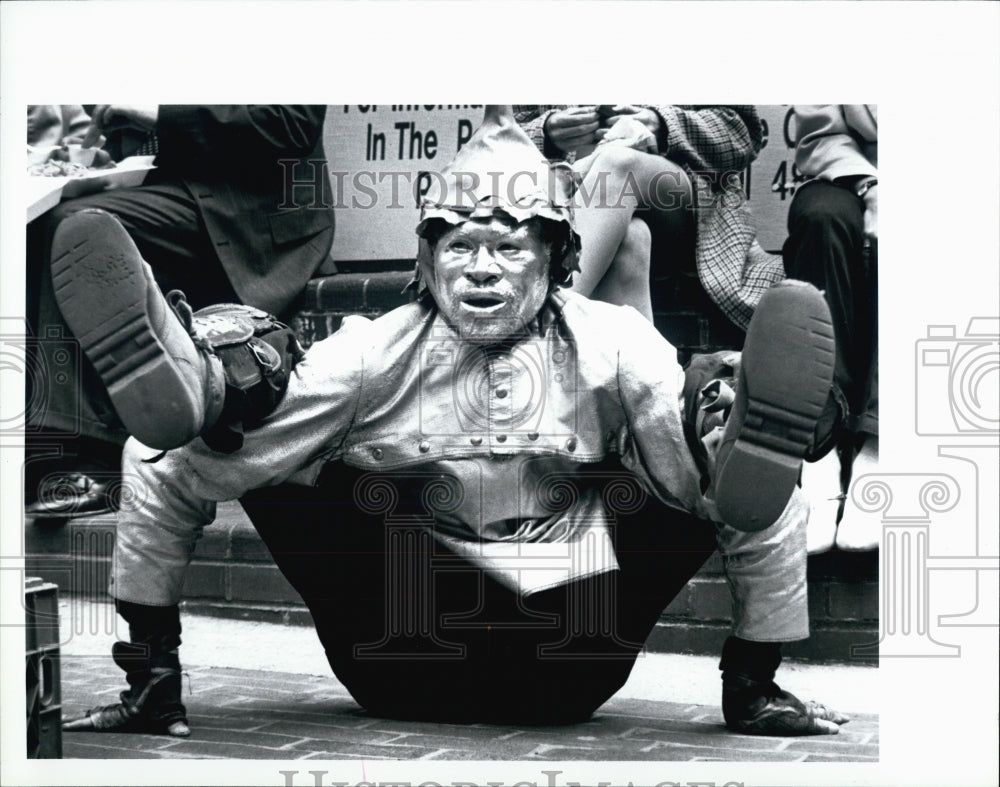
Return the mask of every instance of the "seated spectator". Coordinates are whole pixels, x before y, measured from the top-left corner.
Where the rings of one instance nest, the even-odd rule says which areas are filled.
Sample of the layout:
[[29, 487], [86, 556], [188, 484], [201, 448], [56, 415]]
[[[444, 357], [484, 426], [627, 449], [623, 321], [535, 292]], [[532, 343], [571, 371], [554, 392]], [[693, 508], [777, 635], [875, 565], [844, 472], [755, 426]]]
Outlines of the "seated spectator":
[[[35, 254], [29, 254], [29, 306], [29, 321], [36, 337], [56, 329], [70, 335], [54, 300], [49, 254], [52, 233], [65, 218], [81, 210], [99, 208], [115, 215], [141, 250], [161, 290], [183, 289], [195, 309], [223, 302], [247, 304], [278, 314], [285, 311], [328, 255], [333, 236], [333, 215], [322, 166], [326, 162], [321, 139], [326, 106], [96, 105], [82, 144], [96, 143], [102, 136], [119, 136], [126, 132], [146, 141], [154, 133], [158, 147], [156, 166], [142, 186], [110, 190], [62, 203], [39, 221], [44, 222]], [[78, 370], [59, 364], [67, 382], [46, 379], [46, 407], [29, 413], [34, 436], [28, 457], [59, 450], [63, 456], [55, 462], [29, 460], [25, 476], [29, 516], [87, 515], [109, 510], [126, 435], [104, 391], [111, 383], [84, 360]], [[119, 352], [139, 358], [142, 350], [123, 335]], [[56, 368], [48, 354], [59, 350], [41, 342], [44, 368]], [[33, 127], [43, 128], [54, 111], [39, 112]], [[84, 351], [89, 337], [79, 336]], [[110, 271], [107, 286], [115, 286]], [[79, 122], [70, 125], [79, 134]]]
[[839, 427], [833, 432], [829, 457], [806, 468], [802, 486], [814, 505], [810, 528], [811, 551], [821, 551], [833, 545], [846, 550], [875, 549], [879, 542], [878, 526], [864, 526], [869, 520], [851, 505], [848, 493], [851, 478], [874, 469], [878, 458], [877, 277], [878, 253], [877, 108], [873, 105], [798, 105], [794, 107], [796, 135], [795, 165], [810, 180], [796, 191], [788, 216], [789, 236], [783, 247], [784, 266], [789, 277], [808, 281], [824, 291], [831, 310], [836, 344], [835, 384], [842, 417]]
[[[634, 305], [649, 319], [652, 315], [649, 287], [650, 263], [641, 256], [643, 245], [652, 247], [652, 272], [655, 279], [665, 269], [684, 269], [693, 262], [704, 291], [732, 323], [744, 330], [761, 295], [771, 284], [784, 278], [780, 260], [765, 253], [756, 242], [756, 232], [746, 207], [741, 184], [742, 173], [755, 158], [762, 141], [762, 125], [753, 106], [617, 106], [519, 107], [517, 116], [540, 150], [551, 159], [571, 158], [582, 179], [577, 219], [584, 248], [580, 276], [574, 281], [573, 290], [599, 299]], [[605, 143], [612, 128], [623, 119], [641, 123], [655, 144], [653, 153]], [[637, 226], [636, 217], [643, 218], [649, 229]], [[602, 181], [609, 199], [600, 199]]]

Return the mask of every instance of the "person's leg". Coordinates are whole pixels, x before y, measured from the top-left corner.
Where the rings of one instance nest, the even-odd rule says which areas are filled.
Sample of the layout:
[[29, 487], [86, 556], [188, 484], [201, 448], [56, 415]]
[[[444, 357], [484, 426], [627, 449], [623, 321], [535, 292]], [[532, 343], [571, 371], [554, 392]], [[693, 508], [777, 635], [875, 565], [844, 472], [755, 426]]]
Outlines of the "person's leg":
[[691, 192], [690, 182], [683, 170], [663, 157], [608, 144], [577, 165], [583, 176], [577, 199], [576, 227], [581, 239], [581, 272], [574, 276], [573, 290], [591, 297], [615, 263], [619, 249], [626, 240], [635, 211], [643, 211], [653, 233], [668, 237], [685, 231]]
[[875, 334], [874, 312], [869, 283], [868, 263], [863, 252], [863, 203], [849, 190], [821, 181], [809, 183], [796, 193], [789, 211], [788, 221], [789, 235], [783, 247], [783, 258], [786, 274], [791, 278], [809, 282], [824, 292], [830, 309], [836, 344], [836, 354], [834, 380], [846, 397], [852, 415], [857, 416], [862, 408]]
[[53, 235], [51, 268], [55, 299], [64, 319], [97, 371], [118, 416], [131, 435], [152, 448], [169, 449], [184, 445], [216, 422], [222, 408], [225, 391], [222, 363], [199, 338], [196, 342], [192, 309], [177, 292], [168, 299], [161, 293], [150, 268], [119, 220], [105, 211], [91, 208], [74, 212], [60, 222]]
[[88, 710], [80, 718], [66, 720], [62, 729], [70, 732], [81, 731], [139, 732], [185, 736], [189, 734], [181, 693], [179, 650], [181, 629], [178, 604], [187, 568], [204, 523], [214, 517], [214, 503], [203, 512], [198, 522], [184, 527], [169, 524], [168, 509], [151, 509], [152, 501], [144, 489], [172, 490], [156, 499], [172, 510], [190, 508], [192, 503], [168, 481], [185, 470], [169, 453], [158, 462], [148, 462], [150, 452], [131, 439], [124, 448], [122, 474], [131, 487], [129, 496], [137, 508], [120, 514], [117, 523], [109, 592], [116, 602], [116, 609], [129, 625], [129, 642], [116, 642], [112, 647], [113, 661], [125, 672], [129, 688], [121, 693], [120, 702]]
[[112, 652], [114, 663], [125, 672], [129, 688], [121, 692], [119, 702], [91, 709], [80, 718], [64, 722], [63, 730], [67, 732], [130, 732], [160, 734], [182, 737], [190, 735], [185, 708], [181, 700], [181, 668], [178, 653], [181, 629], [178, 606], [157, 607], [117, 601], [116, 610], [129, 625], [130, 642], [119, 641], [113, 645]]
[[653, 318], [650, 290], [650, 270], [651, 234], [648, 225], [640, 219], [634, 217], [629, 224], [624, 238], [616, 253], [611, 265], [590, 296], [594, 299], [618, 305], [630, 305], [651, 322]]
[[805, 455], [813, 448], [817, 426], [824, 412], [831, 386], [834, 363], [834, 342], [829, 310], [821, 293], [810, 284], [787, 279], [772, 286], [762, 297], [749, 324], [741, 360], [733, 405], [722, 432], [714, 462], [710, 462], [712, 487], [706, 494], [714, 501], [721, 521], [746, 532], [768, 528], [780, 516], [797, 485]]
[[[762, 430], [756, 437], [752, 427], [745, 442], [744, 472], [752, 481], [755, 496], [779, 500], [783, 508], [775, 521], [763, 528], [737, 528], [721, 523], [716, 526], [717, 537], [734, 603], [734, 627], [722, 653], [724, 718], [730, 728], [744, 733], [785, 735], [832, 733], [847, 718], [819, 706], [803, 702], [779, 688], [773, 679], [781, 658], [780, 644], [809, 636], [806, 585], [806, 525], [810, 509], [791, 478], [785, 477], [788, 462], [799, 462], [814, 428], [807, 418], [789, 431]], [[809, 339], [800, 345], [764, 342], [784, 363], [777, 368], [760, 367], [758, 356], [762, 334], [752, 323], [748, 337], [746, 362], [754, 368], [745, 374], [740, 352], [724, 352], [695, 356], [685, 370], [685, 382], [682, 394], [685, 437], [702, 475], [702, 488], [710, 495], [731, 424], [752, 421], [769, 409], [767, 418], [778, 424], [788, 417], [780, 408], [762, 407], [760, 401], [747, 407], [746, 400], [761, 399], [768, 386], [759, 386], [762, 373], [768, 383], [778, 381], [781, 394], [802, 394], [798, 378], [814, 376], [816, 369], [802, 369], [802, 362], [818, 352]], [[805, 331], [806, 325], [824, 315], [821, 295], [811, 287], [797, 283], [784, 286], [770, 297], [766, 297], [753, 320], [782, 322], [789, 332]], [[821, 410], [826, 389], [818, 386], [808, 396], [815, 400], [814, 415]], [[827, 355], [825, 381], [828, 387], [832, 365], [832, 346], [819, 354]], [[755, 389], [750, 396], [737, 394], [738, 387]], [[742, 502], [753, 509], [753, 497], [743, 497]], [[743, 519], [755, 520], [750, 511], [741, 513]], [[778, 479], [770, 478], [776, 463]], [[793, 369], [790, 377], [781, 366]], [[790, 439], [797, 430], [802, 437]]]
[[[56, 229], [64, 219], [82, 210], [97, 208], [114, 215], [133, 239], [162, 291], [181, 288], [194, 308], [225, 301], [235, 302], [236, 298], [200, 225], [193, 199], [181, 185], [161, 184], [142, 188], [114, 190], [62, 203], [47, 215], [45, 232], [40, 251], [43, 256], [38, 282], [37, 324], [32, 326], [37, 337], [58, 334], [69, 337], [70, 333], [56, 301], [50, 273], [51, 240]], [[127, 436], [104, 393], [104, 388], [90, 363], [77, 354], [68, 361], [59, 362], [63, 358], [46, 357], [46, 368], [60, 369], [61, 376], [46, 379], [46, 406], [35, 414], [35, 427], [54, 429], [67, 434], [79, 434], [123, 444]], [[59, 349], [54, 341], [42, 341], [47, 357]]]
[[826, 182], [813, 182], [797, 192], [789, 211], [789, 236], [782, 251], [787, 275], [810, 282], [824, 291], [831, 312], [836, 342], [836, 361], [834, 381], [846, 400], [847, 416], [836, 437], [837, 451], [805, 469], [802, 483], [813, 501], [814, 513], [810, 537], [812, 552], [822, 551], [835, 543], [843, 549], [870, 549], [877, 546], [878, 535], [842, 496], [847, 491], [842, 486], [852, 473], [875, 469], [878, 453], [877, 372], [877, 254], [868, 254], [863, 233], [864, 204], [850, 191]]
[[[72, 515], [106, 511], [114, 504], [106, 496], [120, 465], [120, 448], [128, 437], [97, 373], [74, 339], [56, 302], [50, 270], [51, 243], [54, 232], [64, 219], [82, 210], [101, 208], [115, 215], [137, 243], [161, 290], [182, 289], [196, 307], [237, 299], [201, 227], [193, 199], [182, 185], [157, 184], [138, 188], [114, 190], [64, 202], [36, 222], [32, 230], [27, 263], [28, 283], [28, 313], [38, 349], [26, 415], [30, 432], [29, 453], [37, 457], [26, 469], [26, 501], [44, 503], [31, 509], [31, 516]], [[53, 509], [44, 500], [54, 500], [52, 489], [68, 489], [65, 476], [67, 472], [83, 473], [89, 492], [80, 494], [77, 500], [64, 499]]]
[[[851, 480], [860, 479], [863, 475], [877, 471], [879, 458], [878, 376], [877, 319], [877, 243], [871, 247], [867, 260], [865, 287], [869, 293], [871, 307], [872, 341], [868, 372], [858, 417], [853, 425], [858, 430], [853, 443], [849, 447], [855, 454], [851, 468]], [[857, 509], [849, 490], [841, 519], [837, 526], [835, 543], [838, 548], [848, 551], [866, 551], [878, 548], [881, 537], [881, 526], [878, 520]]]
[[[557, 723], [583, 720], [625, 683], [638, 652], [663, 610], [716, 548], [712, 526], [649, 498], [640, 509], [616, 516], [612, 531], [620, 570], [523, 598], [435, 540], [426, 525], [416, 518], [406, 526], [406, 515], [424, 499], [419, 486], [432, 480], [367, 474], [331, 464], [314, 489], [287, 485], [250, 492], [241, 502], [283, 572], [308, 605], [333, 670], [359, 703], [377, 715], [466, 722]], [[393, 490], [392, 518], [357, 507], [358, 487], [368, 482]], [[621, 482], [622, 469], [608, 470], [608, 484]], [[294, 507], [296, 528], [287, 527], [289, 507]], [[329, 528], [331, 518], [343, 525]], [[587, 483], [601, 483], [589, 474]]]

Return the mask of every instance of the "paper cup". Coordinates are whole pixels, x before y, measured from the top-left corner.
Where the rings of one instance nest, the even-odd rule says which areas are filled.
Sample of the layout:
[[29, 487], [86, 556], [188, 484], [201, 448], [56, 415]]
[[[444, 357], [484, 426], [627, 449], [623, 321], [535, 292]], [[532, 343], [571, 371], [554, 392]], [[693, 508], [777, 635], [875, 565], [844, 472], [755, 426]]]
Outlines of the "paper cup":
[[97, 148], [84, 148], [77, 144], [71, 144], [66, 146], [68, 152], [69, 162], [87, 167], [90, 167], [93, 163], [96, 154]]

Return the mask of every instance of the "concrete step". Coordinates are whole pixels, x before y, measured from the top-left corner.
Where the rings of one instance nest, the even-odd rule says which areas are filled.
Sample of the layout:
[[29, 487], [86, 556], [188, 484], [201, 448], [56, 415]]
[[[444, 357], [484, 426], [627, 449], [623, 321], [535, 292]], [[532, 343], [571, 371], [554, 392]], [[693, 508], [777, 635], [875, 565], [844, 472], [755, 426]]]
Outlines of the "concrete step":
[[[216, 522], [204, 530], [184, 585], [184, 609], [190, 613], [233, 619], [295, 625], [312, 625], [307, 609], [277, 567], [238, 503], [221, 504]], [[788, 656], [816, 662], [875, 663], [875, 659], [852, 658], [851, 647], [873, 643], [878, 639], [878, 553], [846, 553], [834, 551], [809, 559], [809, 591], [812, 634], [808, 640], [785, 647]], [[76, 520], [57, 526], [30, 523], [26, 529], [26, 573], [56, 583], [64, 596], [104, 600], [114, 540], [115, 517]], [[646, 644], [652, 652], [717, 655], [732, 626], [732, 603], [719, 555], [715, 554], [666, 609]]]

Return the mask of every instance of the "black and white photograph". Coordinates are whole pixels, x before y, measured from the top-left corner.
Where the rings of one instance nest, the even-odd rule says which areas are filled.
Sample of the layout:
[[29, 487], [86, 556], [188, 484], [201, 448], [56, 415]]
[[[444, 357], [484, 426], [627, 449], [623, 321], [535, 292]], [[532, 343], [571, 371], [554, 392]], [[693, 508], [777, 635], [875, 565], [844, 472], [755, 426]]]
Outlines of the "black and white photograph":
[[[860, 3], [13, 3], [4, 6], [3, 82], [2, 464], [3, 760], [4, 784], [557, 785], [992, 784], [997, 776], [997, 635], [1000, 628], [1000, 283], [998, 279], [998, 12], [988, 4]], [[55, 30], [51, 62], [32, 61], [27, 30]], [[735, 28], [710, 46], [696, 26], [725, 16]], [[950, 84], [975, 78], [979, 98], [957, 99]], [[912, 35], [895, 32], [891, 8], [914, 19]], [[834, 45], [867, 24], [882, 37]], [[105, 44], [72, 39], [86, 19]], [[951, 155], [928, 148], [954, 126]]]

